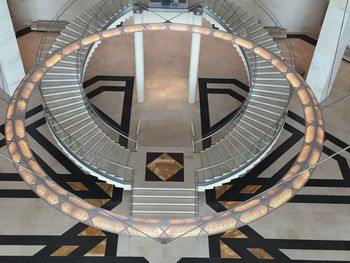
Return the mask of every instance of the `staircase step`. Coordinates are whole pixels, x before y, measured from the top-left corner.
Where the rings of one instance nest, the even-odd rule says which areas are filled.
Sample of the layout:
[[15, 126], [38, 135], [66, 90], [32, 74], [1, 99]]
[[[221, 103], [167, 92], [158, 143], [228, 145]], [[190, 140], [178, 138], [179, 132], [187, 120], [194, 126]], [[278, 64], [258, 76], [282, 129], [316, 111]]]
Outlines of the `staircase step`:
[[133, 210], [133, 213], [136, 214], [193, 214], [194, 216], [195, 212], [196, 211], [186, 211], [178, 210], [180, 211], [174, 210], [169, 210], [163, 209], [165, 210]]
[[133, 213], [138, 214], [160, 214], [164, 215], [169, 214], [196, 214], [196, 192], [194, 188], [182, 188], [166, 187], [162, 188], [152, 187], [135, 187], [132, 194], [133, 206]]

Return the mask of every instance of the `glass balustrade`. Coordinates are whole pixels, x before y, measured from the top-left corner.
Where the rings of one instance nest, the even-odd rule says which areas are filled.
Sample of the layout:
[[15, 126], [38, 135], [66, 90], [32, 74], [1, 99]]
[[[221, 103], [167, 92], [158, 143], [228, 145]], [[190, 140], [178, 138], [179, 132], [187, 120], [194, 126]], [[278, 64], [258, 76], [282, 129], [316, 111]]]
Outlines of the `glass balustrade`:
[[[292, 198], [308, 179], [312, 170], [321, 162], [315, 162], [316, 158], [304, 169], [296, 169], [291, 172], [280, 182], [272, 188], [255, 196], [251, 199], [241, 204], [236, 208], [225, 212], [195, 219], [181, 220], [168, 220], [156, 219], [152, 221], [145, 219], [138, 219], [103, 210], [104, 209], [89, 206], [77, 197], [61, 189], [46, 175], [40, 174], [28, 165], [28, 160], [20, 158], [19, 162], [13, 161], [17, 159], [18, 148], [11, 148], [11, 158], [1, 155], [5, 159], [14, 163], [16, 167], [26, 181], [33, 180], [32, 189], [37, 193], [39, 185], [44, 185], [47, 190], [44, 195], [39, 193], [40, 197], [53, 204], [52, 197], [58, 197], [59, 201], [70, 199], [76, 201], [70, 204], [73, 210], [63, 210], [63, 206], [59, 206], [55, 202], [55, 207], [65, 213], [81, 221], [111, 232], [137, 236], [147, 236], [165, 243], [172, 241], [180, 237], [205, 235], [214, 234], [229, 228], [237, 228], [253, 221], [269, 213]], [[64, 130], [44, 103], [44, 108], [47, 119], [56, 134], [60, 134], [59, 138], [63, 143], [76, 144], [75, 150], [81, 150], [89, 154], [99, 162], [106, 161], [112, 165], [121, 166], [99, 155], [91, 149], [86, 149], [71, 135]], [[229, 162], [240, 156], [248, 157], [262, 148], [267, 148], [277, 137], [284, 123], [287, 109], [274, 126], [259, 140], [257, 140], [253, 147], [245, 150], [230, 159], [219, 164], [225, 166]], [[104, 28], [101, 22], [94, 21], [89, 22], [84, 30], [83, 38]], [[121, 1], [106, 1], [100, 2], [100, 11], [95, 15], [99, 17], [105, 15], [106, 7], [115, 6], [117, 11], [122, 5]], [[81, 48], [77, 53], [77, 75], [81, 77], [86, 54]], [[44, 48], [50, 41], [46, 38], [42, 43], [39, 57], [40, 61], [48, 55], [49, 51]], [[250, 76], [254, 79], [255, 65], [257, 58], [255, 54], [250, 61]], [[79, 1], [71, 1], [64, 11], [57, 15], [57, 20], [64, 19], [63, 13]], [[304, 83], [293, 75], [289, 80], [294, 83], [298, 83], [308, 91]], [[232, 122], [234, 127], [239, 117], [244, 113], [246, 102]], [[74, 209], [87, 213], [87, 217], [81, 218], [76, 214], [71, 214]], [[218, 1], [208, 2], [204, 5], [215, 10]], [[133, 169], [129, 167], [123, 167], [131, 170], [131, 177], [124, 180], [132, 182], [133, 178]], [[304, 159], [303, 151], [300, 156], [300, 163], [305, 163], [310, 160]], [[294, 66], [294, 62], [289, 62], [284, 54], [284, 59], [290, 66]], [[312, 121], [321, 121], [317, 116], [316, 112]], [[195, 178], [195, 184], [198, 185], [198, 172]], [[315, 133], [307, 134], [315, 140]], [[124, 7], [131, 6], [133, 2], [128, 2]], [[246, 50], [242, 49], [243, 54], [247, 57]], [[221, 10], [233, 5], [225, 5]], [[17, 104], [22, 110], [23, 105]], [[231, 9], [233, 13], [238, 9]], [[95, 224], [91, 223], [98, 218]], [[90, 114], [94, 114], [92, 108]], [[202, 169], [209, 169], [208, 166]], [[11, 129], [6, 131], [10, 133]], [[11, 145], [11, 141], [7, 142]]]

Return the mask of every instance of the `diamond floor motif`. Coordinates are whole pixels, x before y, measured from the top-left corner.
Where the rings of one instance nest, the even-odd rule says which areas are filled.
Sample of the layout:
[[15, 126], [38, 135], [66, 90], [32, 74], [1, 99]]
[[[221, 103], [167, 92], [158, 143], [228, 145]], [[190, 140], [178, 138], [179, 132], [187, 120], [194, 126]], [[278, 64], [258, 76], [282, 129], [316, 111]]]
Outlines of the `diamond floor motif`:
[[182, 164], [181, 164], [170, 155], [170, 154], [166, 153], [162, 153], [150, 163], [148, 163], [146, 167], [163, 181], [167, 181], [170, 180], [170, 179], [184, 168]]

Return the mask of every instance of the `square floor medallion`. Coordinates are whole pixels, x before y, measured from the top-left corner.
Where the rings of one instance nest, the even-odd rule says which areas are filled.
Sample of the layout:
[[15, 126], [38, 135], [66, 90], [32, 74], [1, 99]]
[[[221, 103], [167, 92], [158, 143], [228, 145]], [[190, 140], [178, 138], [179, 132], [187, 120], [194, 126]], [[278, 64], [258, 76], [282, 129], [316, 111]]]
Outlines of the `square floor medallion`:
[[156, 153], [148, 152], [146, 159], [146, 181], [174, 181], [179, 182], [184, 181], [184, 153]]

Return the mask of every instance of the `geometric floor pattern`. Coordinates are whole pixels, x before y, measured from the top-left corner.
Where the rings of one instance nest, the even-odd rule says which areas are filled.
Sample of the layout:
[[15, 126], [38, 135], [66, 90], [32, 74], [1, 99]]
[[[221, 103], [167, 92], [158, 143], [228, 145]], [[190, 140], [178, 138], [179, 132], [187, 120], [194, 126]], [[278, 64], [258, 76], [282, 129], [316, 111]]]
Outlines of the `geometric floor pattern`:
[[[297, 239], [293, 240], [285, 239], [266, 239], [249, 226], [245, 226], [237, 230], [209, 237], [210, 255], [211, 259], [215, 258], [215, 261], [207, 259], [184, 259], [179, 262], [193, 262], [197, 263], [202, 262], [308, 262], [313, 263], [320, 262], [350, 262], [350, 261], [298, 260], [292, 260], [280, 250], [283, 249], [293, 250], [336, 251], [350, 251], [350, 241], [338, 240], [329, 240]], [[282, 178], [294, 162], [296, 156], [289, 154], [289, 150], [304, 137], [301, 129], [293, 127], [287, 119], [284, 129], [289, 133], [289, 137], [270, 153], [266, 158], [247, 174], [242, 178], [237, 179], [230, 183], [206, 192], [207, 204], [215, 210], [219, 212], [232, 208], [269, 188]], [[350, 188], [350, 174], [349, 163], [345, 157], [350, 151], [334, 157], [333, 160], [336, 165], [332, 166], [335, 174], [338, 173], [343, 177], [338, 179], [317, 179], [313, 178], [308, 181], [306, 187], [313, 188], [313, 194], [297, 194], [289, 203], [320, 204], [350, 204], [350, 195], [332, 194], [317, 194], [317, 188], [323, 188], [327, 187], [330, 192], [333, 187], [335, 192], [340, 188]], [[325, 146], [323, 150], [324, 157], [329, 156], [335, 153], [334, 149], [341, 150], [349, 145], [328, 133], [326, 133], [326, 139]], [[270, 177], [262, 176], [266, 170], [281, 158], [285, 157], [290, 159]], [[289, 111], [288, 118], [303, 125], [303, 118]]]
[[[327, 262], [325, 261], [293, 261], [280, 251], [280, 249], [316, 250], [350, 250], [350, 241], [314, 240], [295, 240], [265, 239], [251, 228], [248, 225], [233, 233], [227, 233], [223, 235], [210, 236], [209, 240], [211, 257], [218, 258], [226, 258], [237, 259], [231, 262], [254, 262], [258, 260], [263, 260], [271, 262]], [[294, 162], [296, 156], [290, 155], [289, 151], [303, 136], [302, 130], [296, 128], [289, 124], [287, 119], [284, 128], [290, 135], [260, 163], [246, 175], [242, 178], [237, 179], [233, 182], [207, 192], [207, 203], [218, 212], [231, 208], [266, 190], [279, 181]], [[316, 193], [318, 187], [331, 189], [340, 187], [345, 188], [350, 188], [350, 173], [349, 164], [346, 158], [342, 154], [332, 158], [336, 164], [332, 169], [339, 169], [333, 173], [338, 173], [343, 177], [340, 179], [310, 179], [305, 187], [312, 187]], [[289, 203], [340, 204], [350, 204], [350, 199], [348, 195], [330, 195], [314, 194], [310, 195], [306, 194], [297, 194]], [[346, 143], [326, 132], [326, 137], [325, 146], [323, 152], [324, 157], [329, 156], [335, 153], [334, 148], [339, 150], [348, 146]], [[264, 172], [280, 158], [287, 155], [288, 161], [270, 177], [261, 177]], [[303, 119], [292, 112], [288, 112], [288, 119], [303, 125], [304, 123]]]
[[[59, 236], [0, 236], [0, 245], [44, 245], [45, 247], [32, 257], [0, 257], [0, 262], [102, 262], [97, 256], [107, 256], [104, 262], [108, 262], [108, 257], [116, 259], [118, 236], [114, 234], [106, 233], [99, 231], [79, 223]], [[326, 262], [324, 261], [291, 261], [280, 249], [343, 250], [350, 250], [350, 241], [314, 240], [292, 240], [266, 239], [260, 235], [249, 226], [245, 226], [239, 230], [209, 237], [211, 259], [183, 259], [179, 262]], [[271, 187], [282, 177], [292, 164], [296, 156], [289, 155], [289, 149], [303, 138], [302, 128], [303, 118], [289, 111], [287, 123], [283, 126], [288, 135], [284, 141], [277, 147], [260, 163], [245, 176], [221, 187], [206, 192], [207, 202], [212, 208], [219, 212], [230, 208]], [[36, 140], [70, 172], [66, 174], [58, 174], [45, 162], [43, 157], [34, 153], [38, 161], [45, 171], [51, 175], [53, 179], [66, 189], [96, 205], [109, 209], [113, 209], [121, 202], [122, 190], [103, 183], [91, 176], [87, 176], [82, 172], [53, 145], [38, 129], [45, 124], [45, 119], [42, 117], [28, 125], [27, 130], [29, 135]], [[335, 179], [310, 179], [306, 186], [315, 188], [320, 187], [337, 187], [350, 188], [350, 171], [348, 162], [344, 156], [340, 155], [333, 158], [343, 178]], [[314, 195], [298, 194], [289, 202], [298, 203], [350, 204], [350, 196], [334, 195]], [[323, 151], [324, 155], [332, 155], [336, 148], [345, 148], [348, 144], [327, 133], [325, 146]], [[0, 193], [0, 198], [38, 198], [31, 190], [10, 190], [2, 189]], [[290, 159], [270, 177], [260, 176], [282, 156], [286, 156]], [[0, 173], [0, 181], [20, 181], [21, 179], [18, 174]], [[148, 262], [141, 258], [118, 258], [118, 262]], [[41, 107], [39, 106], [28, 112], [27, 119], [41, 114]], [[301, 124], [296, 128], [289, 123], [292, 121]], [[5, 142], [1, 139], [0, 147], [5, 147]], [[0, 126], [1, 131], [3, 134], [3, 126]]]
[[[78, 223], [63, 234], [59, 236], [0, 236], [0, 246], [41, 245], [45, 247], [32, 257], [0, 257], [0, 262], [92, 262], [93, 257], [99, 257], [103, 256], [115, 258], [117, 249], [118, 235], [100, 231], [92, 228], [80, 223]], [[38, 106], [28, 112], [26, 119], [37, 118], [26, 127], [28, 135], [35, 140], [69, 172], [65, 174], [58, 173], [45, 162], [46, 156], [39, 155], [34, 152], [35, 157], [43, 169], [60, 185], [73, 193], [95, 205], [110, 210], [119, 205], [122, 200], [122, 194], [123, 190], [104, 183], [94, 177], [86, 175], [73, 163], [53, 144], [41, 133], [40, 128], [47, 124], [42, 114], [42, 107]], [[0, 198], [39, 198], [30, 190], [10, 190], [2, 189], [0, 192]], [[0, 173], [0, 181], [5, 182], [14, 182], [22, 180], [17, 173]], [[5, 149], [5, 139], [0, 140], [0, 147]], [[5, 125], [1, 125], [0, 131], [3, 135]], [[135, 259], [135, 262], [147, 262], [142, 259]], [[88, 256], [88, 261], [83, 258]], [[92, 95], [98, 96], [98, 92]], [[67, 257], [71, 259], [64, 258], [60, 257]]]
[[[198, 84], [199, 90], [200, 111], [201, 117], [201, 133], [203, 138], [220, 130], [220, 128], [226, 125], [237, 113], [244, 101], [246, 97], [249, 92], [249, 87], [237, 79], [199, 78]], [[218, 95], [224, 95], [229, 97], [238, 104], [230, 113], [216, 122], [213, 122], [211, 114], [210, 105], [209, 101], [211, 97]], [[210, 137], [202, 142], [203, 146], [202, 145], [203, 149], [210, 147], [212, 143]], [[210, 84], [221, 84], [219, 88], [217, 87], [214, 88], [210, 87]], [[243, 96], [238, 92], [239, 89]], [[223, 88], [221, 85], [227, 85]], [[229, 88], [226, 87], [229, 85]]]
[[[0, 257], [0, 262], [108, 262], [110, 256], [111, 262], [148, 262], [143, 258], [116, 259], [118, 235], [101, 232], [79, 223], [59, 236], [0, 236], [0, 245], [44, 245], [45, 247], [32, 257]], [[344, 250], [350, 250], [350, 241], [324, 240], [310, 240], [266, 239], [249, 226], [245, 226], [239, 230], [209, 237], [211, 259], [183, 259], [179, 262], [326, 262], [324, 261], [298, 261], [289, 259], [280, 249]], [[245, 176], [221, 187], [206, 192], [207, 202], [213, 209], [219, 212], [230, 208], [271, 187], [282, 177], [297, 157], [289, 154], [289, 150], [303, 138], [303, 118], [289, 111], [287, 122], [284, 127], [287, 137], [260, 163]], [[40, 127], [45, 125], [45, 120], [42, 116], [42, 108], [39, 106], [28, 112], [27, 119], [40, 115], [39, 119], [30, 123], [27, 128], [28, 134], [37, 141], [70, 172], [66, 174], [57, 174], [45, 161], [45, 157], [34, 153], [36, 158], [45, 171], [51, 175], [53, 179], [66, 189], [96, 205], [102, 206], [107, 209], [112, 209], [120, 203], [122, 198], [122, 190], [108, 185], [99, 181], [93, 177], [85, 175], [40, 132]], [[342, 177], [337, 179], [310, 179], [306, 186], [317, 189], [319, 187], [350, 188], [350, 168], [344, 153], [333, 158]], [[314, 195], [298, 194], [289, 202], [298, 203], [350, 204], [350, 196], [313, 194]], [[327, 132], [325, 146], [323, 150], [324, 155], [332, 155], [336, 149], [344, 148], [349, 145]], [[1, 189], [0, 198], [38, 198], [31, 190], [11, 190]], [[260, 176], [283, 155], [290, 159], [270, 177]], [[7, 182], [22, 181], [17, 173], [0, 173], [0, 181]], [[0, 148], [5, 148], [5, 142], [3, 138], [0, 142]], [[105, 256], [104, 261], [95, 256]], [[2, 134], [4, 127], [0, 126], [0, 130]]]
[[184, 153], [158, 153], [148, 152], [146, 158], [146, 169], [145, 176], [146, 181], [169, 181], [184, 182]]
[[[236, 179], [232, 182], [212, 190], [206, 191], [206, 200], [208, 205], [218, 212], [232, 208], [254, 196], [270, 188], [282, 178], [293, 164], [297, 156], [294, 152], [290, 150], [304, 137], [304, 119], [290, 111], [284, 127], [285, 140], [280, 143], [265, 159], [243, 177]], [[210, 257], [220, 259], [225, 262], [305, 262], [303, 261], [293, 261], [284, 254], [280, 249], [317, 250], [329, 250], [350, 251], [350, 241], [314, 240], [293, 240], [265, 239], [250, 227], [246, 226], [238, 230], [209, 237], [210, 251]], [[339, 173], [341, 178], [333, 179], [310, 179], [306, 186], [313, 188], [313, 194], [298, 193], [289, 203], [342, 204], [350, 204], [350, 195], [329, 195], [317, 194], [317, 188], [335, 188], [350, 188], [350, 173], [349, 164], [344, 154], [333, 157], [332, 173]], [[210, 111], [206, 97], [210, 93], [235, 95], [238, 100], [243, 101], [233, 90], [217, 89], [213, 92], [207, 89], [207, 83], [233, 83], [243, 90], [248, 91], [246, 86], [237, 80], [225, 80], [201, 79], [200, 84], [202, 123], [205, 122], [203, 133], [210, 131], [209, 116]], [[333, 155], [337, 151], [346, 148], [348, 144], [326, 132], [325, 145], [323, 149], [323, 158]], [[283, 158], [283, 165], [274, 170], [269, 168]], [[307, 40], [302, 34], [295, 36], [314, 45], [314, 41]], [[184, 260], [180, 262], [212, 262], [204, 259], [192, 261]], [[273, 174], [267, 177], [266, 174], [276, 170]], [[315, 262], [326, 262], [324, 261], [311, 261]]]
[[[108, 262], [148, 262], [143, 258], [122, 258], [117, 256], [118, 235], [107, 233], [91, 228], [80, 223], [76, 223], [73, 227], [68, 228], [62, 235], [0, 235], [0, 246], [13, 246], [40, 245], [44, 247], [32, 256], [0, 256], [0, 262], [60, 263], [83, 262], [89, 263]], [[246, 226], [237, 230], [209, 237], [210, 259], [190, 259], [184, 258], [179, 261], [184, 263], [241, 262], [290, 262], [295, 263], [350, 262], [350, 260], [341, 261], [331, 260], [293, 260], [281, 250], [313, 250], [322, 252], [326, 251], [350, 251], [350, 240], [312, 239], [284, 239], [265, 237], [254, 230], [252, 226]], [[284, 129], [284, 138], [271, 152], [268, 156], [245, 176], [221, 187], [206, 192], [207, 204], [215, 210], [219, 212], [232, 207], [269, 188], [282, 178], [286, 171], [290, 168], [296, 157], [296, 153], [292, 151], [293, 146], [297, 145], [303, 137], [303, 118], [290, 111]], [[122, 190], [108, 185], [91, 176], [87, 176], [78, 168], [42, 133], [41, 129], [45, 124], [41, 105], [29, 111], [27, 115], [28, 123], [27, 129], [28, 135], [45, 149], [47, 153], [34, 153], [36, 159], [44, 170], [58, 183], [66, 189], [94, 204], [110, 210], [119, 205], [122, 199]], [[330, 205], [343, 204], [350, 204], [350, 195], [338, 193], [338, 189], [350, 189], [350, 176], [349, 159], [350, 149], [327, 162], [332, 164], [332, 171], [339, 176], [332, 175], [331, 179], [319, 178], [311, 178], [305, 186], [313, 192], [302, 191], [293, 198], [289, 203], [308, 204], [326, 204]], [[0, 199], [18, 200], [38, 198], [30, 189], [10, 189], [0, 188]], [[348, 143], [327, 132], [325, 146], [323, 150], [323, 158], [331, 155], [337, 151], [348, 146]], [[0, 174], [0, 182], [9, 183], [22, 181], [18, 173], [6, 172]], [[57, 172], [47, 161], [48, 154], [62, 164], [67, 173]], [[3, 153], [7, 147], [3, 136], [0, 136], [0, 149]], [[0, 134], [4, 134], [4, 125], [0, 125]], [[334, 194], [323, 193], [325, 188]], [[122, 92], [122, 87], [118, 87], [118, 92]]]

